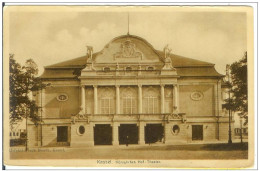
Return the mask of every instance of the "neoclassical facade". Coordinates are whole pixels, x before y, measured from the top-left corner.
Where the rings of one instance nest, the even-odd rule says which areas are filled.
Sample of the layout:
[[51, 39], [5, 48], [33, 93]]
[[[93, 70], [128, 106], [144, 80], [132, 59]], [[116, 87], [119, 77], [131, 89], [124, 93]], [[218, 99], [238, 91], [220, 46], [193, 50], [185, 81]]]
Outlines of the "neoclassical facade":
[[45, 67], [45, 72], [39, 77], [49, 86], [33, 94], [38, 105], [43, 107], [38, 113], [43, 122], [36, 126], [32, 123], [28, 123], [28, 143], [30, 147], [41, 146], [60, 146], [83, 147], [101, 145], [116, 145], [137, 144], [142, 145], [155, 143], [160, 144], [179, 144], [227, 141], [228, 137], [228, 115], [222, 111], [223, 96], [222, 83], [223, 76], [216, 71], [213, 64], [172, 54], [170, 49], [166, 46], [162, 51], [154, 49], [152, 45], [142, 38], [129, 34], [114, 38], [99, 52], [93, 53], [93, 47], [87, 47], [87, 55], [78, 58]]

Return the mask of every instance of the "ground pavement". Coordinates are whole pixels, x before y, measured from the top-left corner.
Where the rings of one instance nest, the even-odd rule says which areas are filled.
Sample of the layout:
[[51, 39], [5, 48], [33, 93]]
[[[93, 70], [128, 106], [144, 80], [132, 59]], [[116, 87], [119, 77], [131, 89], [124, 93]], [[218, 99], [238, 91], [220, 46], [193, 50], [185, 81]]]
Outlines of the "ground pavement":
[[134, 145], [124, 146], [126, 145], [114, 146], [97, 146], [86, 148], [55, 147], [41, 148], [30, 148], [28, 152], [25, 152], [25, 147], [14, 147], [10, 148], [10, 158], [13, 159], [158, 159], [156, 160], [163, 159], [216, 159], [220, 160], [233, 159], [248, 159], [248, 143], [234, 143], [230, 145], [228, 144], [200, 144], [178, 145], [148, 145], [142, 146]]

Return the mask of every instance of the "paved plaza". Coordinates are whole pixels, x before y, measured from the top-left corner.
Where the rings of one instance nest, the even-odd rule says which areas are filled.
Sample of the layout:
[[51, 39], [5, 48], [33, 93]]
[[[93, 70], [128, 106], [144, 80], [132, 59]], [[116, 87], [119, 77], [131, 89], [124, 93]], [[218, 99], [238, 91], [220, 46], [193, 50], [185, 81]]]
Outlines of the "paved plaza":
[[11, 147], [10, 152], [11, 159], [159, 159], [216, 159], [220, 160], [229, 159], [248, 159], [248, 147], [247, 143], [242, 144], [238, 143], [233, 143], [232, 145], [224, 144], [209, 144], [175, 145], [162, 146], [158, 145], [154, 145], [138, 146], [134, 145], [124, 146], [97, 146], [90, 148], [81, 148], [59, 147], [37, 148], [32, 148], [27, 152], [23, 151], [26, 149], [23, 147]]

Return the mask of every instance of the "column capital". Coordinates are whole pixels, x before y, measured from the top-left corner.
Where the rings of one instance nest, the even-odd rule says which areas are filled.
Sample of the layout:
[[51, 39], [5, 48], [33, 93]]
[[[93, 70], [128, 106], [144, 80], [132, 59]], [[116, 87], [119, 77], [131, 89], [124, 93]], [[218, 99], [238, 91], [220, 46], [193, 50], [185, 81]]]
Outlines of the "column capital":
[[80, 85], [81, 88], [85, 88], [85, 85]]
[[119, 88], [121, 86], [119, 85], [115, 85], [116, 88]]
[[136, 85], [140, 88], [141, 86], [142, 88], [142, 84], [141, 84]]
[[165, 84], [160, 84], [161, 87], [165, 87]]
[[93, 85], [94, 88], [97, 88], [99, 86], [97, 85]]

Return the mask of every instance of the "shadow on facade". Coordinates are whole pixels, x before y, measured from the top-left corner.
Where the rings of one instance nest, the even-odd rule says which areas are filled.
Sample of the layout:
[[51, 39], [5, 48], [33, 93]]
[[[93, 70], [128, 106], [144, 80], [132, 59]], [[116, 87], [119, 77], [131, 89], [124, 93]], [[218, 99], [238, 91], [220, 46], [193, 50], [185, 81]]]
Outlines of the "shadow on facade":
[[159, 142], [162, 142], [162, 140], [164, 136], [164, 126], [163, 128], [162, 124], [147, 124], [145, 127], [145, 143], [148, 144]]
[[96, 124], [94, 128], [94, 145], [112, 145], [112, 128], [110, 124]]
[[119, 131], [119, 142], [120, 146], [122, 144], [127, 144], [125, 145], [132, 144], [138, 144], [138, 129], [137, 124], [120, 124]]

